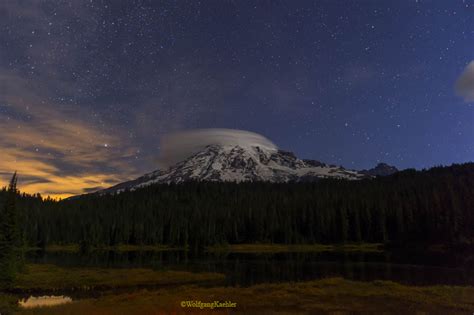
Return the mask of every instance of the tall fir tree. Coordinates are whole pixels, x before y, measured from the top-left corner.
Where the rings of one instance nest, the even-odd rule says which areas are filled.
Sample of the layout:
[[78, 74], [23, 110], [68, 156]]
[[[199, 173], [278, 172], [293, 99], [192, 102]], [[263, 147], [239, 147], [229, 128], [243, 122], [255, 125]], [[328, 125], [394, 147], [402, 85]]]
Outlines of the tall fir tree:
[[20, 270], [22, 261], [20, 252], [21, 246], [21, 241], [18, 223], [18, 215], [16, 201], [18, 192], [17, 189], [17, 175], [15, 171], [13, 175], [8, 187], [5, 202], [0, 214], [0, 286], [4, 287], [9, 285], [13, 282], [16, 273]]

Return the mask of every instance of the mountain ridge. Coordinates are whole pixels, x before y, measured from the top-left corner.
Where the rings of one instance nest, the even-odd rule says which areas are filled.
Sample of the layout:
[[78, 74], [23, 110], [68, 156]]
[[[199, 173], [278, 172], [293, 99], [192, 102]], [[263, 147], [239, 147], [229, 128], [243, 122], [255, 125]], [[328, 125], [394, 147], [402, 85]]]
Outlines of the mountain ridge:
[[358, 180], [378, 176], [379, 165], [373, 169], [361, 171], [350, 170], [343, 167], [324, 163], [316, 160], [306, 159], [300, 159], [292, 152], [277, 149], [265, 148], [258, 146], [224, 145], [210, 144], [181, 161], [165, 169], [159, 169], [139, 177], [96, 192], [94, 194], [114, 194], [129, 190], [133, 190], [155, 184], [163, 184], [180, 183], [188, 181], [211, 181], [234, 182], [262, 181], [279, 183], [290, 182], [316, 181], [323, 178], [333, 178], [349, 180]]

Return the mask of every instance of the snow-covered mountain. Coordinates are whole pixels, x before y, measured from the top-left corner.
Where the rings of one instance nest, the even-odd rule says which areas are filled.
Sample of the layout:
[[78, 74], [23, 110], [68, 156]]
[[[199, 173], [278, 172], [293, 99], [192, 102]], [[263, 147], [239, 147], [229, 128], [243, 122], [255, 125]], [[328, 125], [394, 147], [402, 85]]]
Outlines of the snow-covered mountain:
[[154, 184], [161, 183], [179, 183], [192, 180], [199, 181], [229, 181], [233, 182], [256, 181], [281, 182], [302, 181], [313, 181], [323, 178], [334, 178], [350, 180], [357, 180], [371, 176], [357, 171], [345, 169], [339, 166], [329, 165], [313, 160], [306, 160], [298, 159], [293, 153], [269, 147], [249, 145], [234, 145], [213, 144], [207, 146], [181, 161], [165, 169], [160, 169], [133, 180], [119, 184], [107, 189], [99, 191], [98, 193], [117, 193], [127, 190], [132, 190]]

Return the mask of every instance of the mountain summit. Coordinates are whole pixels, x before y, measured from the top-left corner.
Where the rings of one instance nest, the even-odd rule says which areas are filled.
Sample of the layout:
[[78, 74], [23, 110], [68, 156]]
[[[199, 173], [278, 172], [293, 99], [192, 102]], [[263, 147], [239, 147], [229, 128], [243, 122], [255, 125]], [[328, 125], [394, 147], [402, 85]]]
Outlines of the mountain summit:
[[144, 175], [134, 180], [128, 181], [97, 192], [98, 193], [119, 193], [126, 190], [133, 190], [154, 184], [163, 184], [180, 183], [188, 181], [248, 182], [261, 181], [277, 183], [290, 182], [315, 181], [323, 178], [331, 178], [351, 180], [356, 180], [373, 177], [390, 173], [396, 170], [385, 164], [379, 164], [375, 169], [360, 171], [349, 170], [340, 166], [330, 165], [314, 160], [299, 159], [291, 152], [280, 150], [273, 142], [261, 135], [250, 131], [216, 128], [218, 129], [199, 129], [176, 132], [162, 136], [160, 140], [160, 166], [158, 170]]
[[213, 144], [205, 146], [204, 148], [181, 161], [165, 169], [160, 169], [145, 175], [134, 180], [122, 183], [98, 192], [101, 193], [117, 193], [127, 190], [132, 190], [154, 184], [163, 183], [180, 183], [186, 181], [216, 181], [245, 182], [249, 181], [286, 182], [314, 181], [323, 178], [334, 178], [352, 180], [366, 178], [371, 176], [352, 170], [348, 170], [340, 166], [330, 165], [314, 160], [300, 160], [292, 153], [274, 148], [255, 146]]
[[375, 167], [374, 168], [367, 170], [363, 170], [359, 172], [370, 176], [388, 176], [393, 174], [399, 171], [396, 167], [388, 165], [389, 164], [384, 163], [380, 163]]

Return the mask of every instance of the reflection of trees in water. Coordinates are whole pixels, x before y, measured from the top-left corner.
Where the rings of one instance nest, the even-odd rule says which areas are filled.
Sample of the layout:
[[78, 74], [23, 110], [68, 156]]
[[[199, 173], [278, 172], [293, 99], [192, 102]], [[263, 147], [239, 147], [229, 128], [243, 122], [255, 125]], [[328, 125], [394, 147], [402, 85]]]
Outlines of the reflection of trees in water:
[[[266, 282], [300, 281], [331, 277], [342, 277], [355, 280], [366, 281], [381, 279], [394, 281], [409, 284], [474, 284], [474, 272], [456, 265], [457, 259], [453, 254], [451, 261], [446, 259], [446, 254], [437, 256], [429, 255], [417, 255], [401, 253], [380, 252], [376, 253], [348, 252], [279, 253], [271, 254], [233, 253], [222, 254], [200, 253], [181, 251], [166, 251], [160, 252], [152, 251], [140, 252], [136, 251], [124, 252], [106, 251], [102, 252], [93, 252], [85, 255], [63, 252], [31, 253], [29, 259], [34, 262], [51, 263], [68, 266], [129, 267], [147, 267], [157, 269], [165, 269], [184, 270], [198, 272], [214, 272], [226, 274], [228, 285], [241, 285], [246, 286]], [[432, 265], [435, 261], [439, 265]]]

